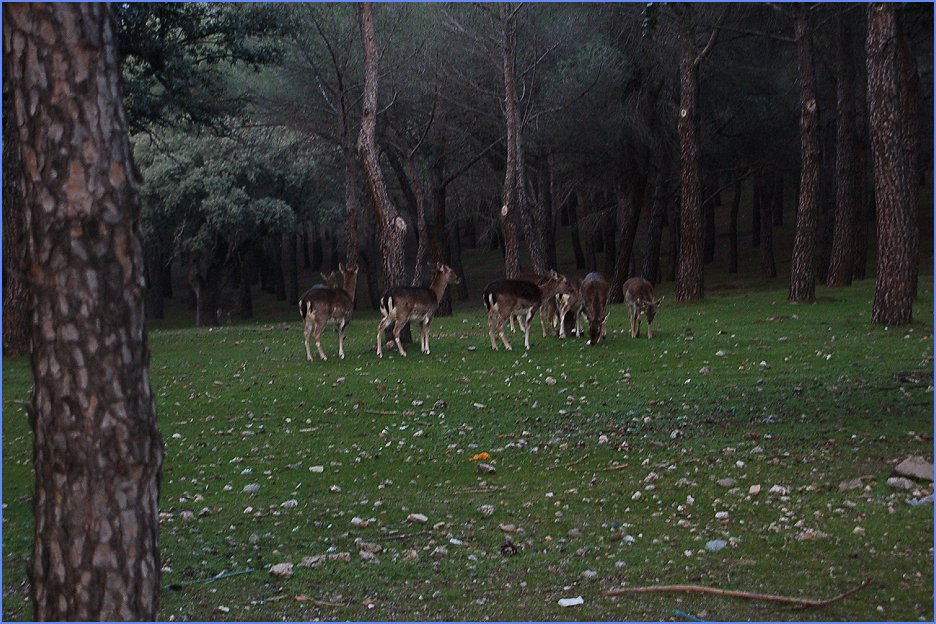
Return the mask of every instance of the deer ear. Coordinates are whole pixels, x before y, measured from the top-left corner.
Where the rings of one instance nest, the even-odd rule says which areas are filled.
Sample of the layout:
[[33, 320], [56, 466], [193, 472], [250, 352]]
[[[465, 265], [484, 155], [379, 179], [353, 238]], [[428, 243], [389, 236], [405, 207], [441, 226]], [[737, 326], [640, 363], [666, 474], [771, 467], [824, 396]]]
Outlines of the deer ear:
[[660, 306], [665, 296], [657, 300], [655, 303], [656, 306]]
[[339, 263], [338, 267], [339, 271], [344, 272], [345, 270], [343, 263], [339, 262]]

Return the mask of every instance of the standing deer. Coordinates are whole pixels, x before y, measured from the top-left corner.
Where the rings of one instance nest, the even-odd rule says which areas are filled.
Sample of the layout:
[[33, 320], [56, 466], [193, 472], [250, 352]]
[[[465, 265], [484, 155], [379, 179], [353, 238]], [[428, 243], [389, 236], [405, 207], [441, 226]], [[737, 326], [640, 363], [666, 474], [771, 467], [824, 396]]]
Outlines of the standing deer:
[[624, 298], [628, 308], [629, 314], [631, 338], [637, 338], [640, 334], [640, 313], [646, 314], [648, 339], [652, 338], [652, 324], [657, 308], [662, 302], [663, 298], [655, 299], [653, 287], [649, 281], [640, 277], [634, 277], [626, 281], [623, 286]]
[[565, 338], [567, 333], [567, 314], [572, 314], [573, 331], [575, 336], [581, 335], [581, 318], [584, 314], [584, 300], [581, 293], [582, 279], [577, 277], [573, 277], [567, 279], [567, 286], [564, 292], [560, 292], [557, 296], [559, 310], [558, 314], [559, 330], [559, 338]]
[[[560, 293], [566, 290], [565, 277], [560, 275], [553, 269], [544, 274], [524, 274], [518, 275], [513, 279], [532, 283], [542, 290], [546, 287], [551, 288], [548, 284], [553, 283], [557, 284], [554, 295], [542, 297], [540, 314], [542, 334], [543, 338], [547, 337], [546, 326], [547, 320], [554, 330], [557, 323], [558, 306], [557, 299]], [[515, 331], [513, 322], [515, 317], [510, 316], [508, 321], [511, 332]]]
[[[333, 286], [317, 285], [308, 290], [300, 299], [299, 305], [300, 313], [304, 321], [304, 341], [308, 361], [314, 361], [310, 349], [310, 337], [314, 331], [315, 344], [320, 358], [324, 361], [327, 359], [320, 342], [322, 332], [329, 323], [334, 326], [339, 338], [339, 358], [344, 359], [343, 343], [345, 330], [353, 313], [358, 267], [355, 263], [348, 266], [338, 265], [343, 278], [343, 287], [339, 289]], [[337, 283], [332, 272], [332, 284]], [[328, 284], [329, 277], [322, 275]]]
[[524, 334], [524, 346], [529, 351], [529, 331], [532, 318], [544, 301], [553, 298], [559, 290], [565, 287], [567, 279], [552, 270], [539, 285], [524, 280], [512, 279], [498, 280], [487, 285], [481, 298], [488, 312], [488, 325], [492, 348], [497, 351], [495, 334], [499, 336], [506, 350], [513, 350], [504, 334], [503, 327], [507, 320], [516, 317]]
[[336, 271], [332, 271], [328, 273], [320, 273], [321, 276], [325, 283], [318, 283], [312, 286], [312, 289], [321, 288], [337, 288], [338, 278]]
[[393, 324], [393, 334], [395, 343], [400, 354], [406, 356], [400, 340], [400, 333], [407, 322], [419, 321], [421, 352], [429, 355], [429, 331], [431, 322], [446, 288], [449, 283], [458, 284], [462, 282], [453, 269], [442, 263], [437, 263], [433, 265], [434, 275], [430, 287], [394, 287], [386, 290], [380, 299], [379, 307], [382, 317], [377, 326], [377, 355], [383, 358], [382, 343], [382, 335], [385, 329]]
[[589, 339], [587, 344], [595, 345], [606, 336], [606, 323], [609, 313], [606, 309], [610, 293], [610, 283], [606, 277], [600, 273], [592, 272], [584, 278], [581, 288], [581, 295], [584, 302], [584, 309], [589, 325]]

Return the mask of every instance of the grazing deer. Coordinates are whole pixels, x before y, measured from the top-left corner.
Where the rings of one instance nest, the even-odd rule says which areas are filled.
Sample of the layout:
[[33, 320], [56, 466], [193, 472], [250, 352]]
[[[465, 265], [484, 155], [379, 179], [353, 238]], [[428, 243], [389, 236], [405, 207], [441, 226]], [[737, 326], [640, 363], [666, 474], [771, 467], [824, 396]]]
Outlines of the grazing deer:
[[[557, 298], [565, 289], [565, 277], [560, 275], [553, 269], [544, 274], [522, 274], [515, 277], [516, 280], [529, 282], [534, 284], [542, 290], [546, 288], [552, 288], [551, 283], [555, 284], [555, 294], [542, 296], [540, 314], [542, 334], [543, 338], [547, 337], [546, 327], [547, 319], [553, 329], [556, 327], [558, 310]], [[513, 322], [515, 317], [510, 316], [508, 321], [511, 332], [515, 331]]]
[[579, 336], [582, 332], [580, 319], [584, 314], [584, 300], [581, 293], [582, 279], [577, 277], [573, 277], [567, 279], [567, 286], [564, 292], [560, 292], [557, 296], [559, 310], [558, 314], [559, 324], [559, 338], [565, 338], [567, 333], [568, 314], [572, 314], [573, 332], [575, 336]]
[[487, 285], [481, 298], [488, 312], [488, 325], [492, 348], [497, 351], [495, 334], [499, 336], [506, 350], [513, 350], [504, 334], [503, 327], [507, 320], [516, 317], [524, 334], [524, 346], [529, 351], [529, 337], [530, 321], [545, 300], [552, 299], [566, 284], [566, 278], [552, 270], [539, 285], [524, 280], [512, 279], [498, 280]]
[[627, 280], [623, 286], [624, 298], [628, 308], [629, 314], [631, 338], [637, 338], [640, 334], [640, 316], [642, 312], [647, 318], [647, 329], [648, 339], [652, 338], [652, 323], [657, 309], [662, 302], [663, 298], [655, 299], [652, 283], [640, 277], [635, 277]]
[[[308, 361], [313, 361], [310, 349], [310, 336], [314, 333], [315, 343], [319, 356], [323, 361], [328, 360], [320, 344], [321, 335], [328, 324], [334, 325], [339, 338], [339, 357], [343, 360], [345, 356], [343, 348], [344, 333], [353, 312], [357, 278], [358, 267], [355, 263], [348, 266], [339, 264], [339, 270], [343, 277], [343, 285], [341, 289], [325, 285], [315, 285], [300, 297], [299, 305], [300, 313], [304, 321], [304, 341]], [[335, 284], [337, 280], [332, 272], [330, 283]], [[330, 278], [323, 274], [327, 285]]]
[[589, 325], [589, 339], [587, 344], [595, 345], [606, 336], [606, 321], [609, 314], [606, 310], [610, 292], [610, 283], [606, 277], [600, 273], [592, 272], [584, 278], [581, 288], [581, 295], [584, 302], [584, 309]]
[[385, 329], [393, 324], [393, 334], [395, 343], [400, 354], [406, 356], [400, 340], [400, 333], [407, 322], [419, 321], [421, 352], [429, 355], [429, 333], [430, 325], [441, 299], [448, 284], [458, 284], [462, 282], [453, 269], [442, 263], [437, 263], [431, 267], [435, 270], [430, 287], [396, 287], [386, 290], [380, 298], [379, 308], [382, 316], [377, 328], [377, 355], [383, 358], [382, 345], [382, 335]]

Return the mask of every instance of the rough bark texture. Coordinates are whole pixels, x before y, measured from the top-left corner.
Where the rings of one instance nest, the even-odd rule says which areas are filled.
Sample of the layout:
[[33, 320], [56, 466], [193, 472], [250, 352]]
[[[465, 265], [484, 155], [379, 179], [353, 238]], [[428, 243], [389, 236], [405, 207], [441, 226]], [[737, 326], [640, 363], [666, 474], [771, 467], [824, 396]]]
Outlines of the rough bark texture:
[[773, 235], [774, 226], [772, 216], [775, 210], [774, 206], [777, 200], [776, 186], [774, 174], [770, 173], [764, 173], [759, 176], [761, 191], [759, 195], [759, 202], [761, 234], [761, 243], [760, 247], [762, 271], [764, 277], [773, 278], [777, 276], [777, 272], [774, 252]]
[[376, 217], [377, 235], [382, 257], [382, 276], [385, 288], [404, 285], [405, 281], [404, 254], [403, 244], [406, 231], [406, 224], [389, 197], [378, 159], [376, 136], [377, 90], [378, 72], [378, 54], [371, 2], [359, 3], [360, 26], [365, 57], [364, 68], [364, 89], [361, 127], [357, 142], [357, 149], [363, 165], [369, 193]]
[[681, 185], [680, 240], [675, 293], [679, 301], [702, 299], [703, 294], [702, 225], [700, 199], [701, 189], [698, 154], [698, 134], [696, 115], [698, 87], [697, 82], [698, 74], [692, 47], [689, 42], [685, 40], [680, 59], [680, 104], [678, 110], [677, 130], [680, 143], [680, 175]]
[[911, 248], [910, 252], [912, 265], [911, 288], [912, 296], [915, 300], [917, 294], [919, 262], [919, 198], [920, 124], [920, 93], [919, 76], [906, 34], [899, 20], [897, 24], [898, 40], [898, 57], [902, 120], [904, 124], [904, 139], [903, 146], [906, 151], [908, 184], [908, 197], [911, 222]]
[[518, 160], [517, 155], [517, 136], [519, 129], [516, 95], [515, 60], [513, 22], [507, 18], [510, 8], [505, 4], [500, 8], [503, 20], [503, 68], [505, 91], [506, 141], [506, 163], [502, 205], [499, 210], [498, 214], [504, 246], [505, 274], [508, 279], [518, 274], [520, 270], [519, 253], [516, 226], [516, 213], [518, 212], [517, 181]]
[[816, 238], [818, 214], [819, 170], [819, 113], [815, 87], [815, 75], [807, 9], [799, 4], [795, 9], [794, 25], [797, 51], [801, 112], [800, 121], [801, 171], [790, 281], [789, 300], [793, 302], [810, 301], [815, 300], [816, 264]]
[[21, 355], [29, 352], [30, 332], [28, 294], [23, 272], [26, 261], [25, 255], [24, 226], [24, 208], [17, 178], [20, 169], [15, 132], [13, 108], [5, 90], [3, 98], [3, 125], [2, 204], [3, 232], [2, 251], [3, 271], [2, 348], [4, 356]]
[[647, 179], [644, 175], [633, 181], [637, 184], [627, 189], [618, 189], [617, 197], [620, 233], [620, 240], [617, 246], [617, 255], [615, 264], [611, 289], [608, 303], [619, 303], [623, 301], [623, 284], [631, 275], [630, 270], [632, 262], [634, 243], [646, 192]]
[[285, 296], [287, 303], [294, 304], [299, 304], [298, 279], [297, 246], [296, 233], [281, 233], [281, 262], [285, 285]]
[[149, 354], [144, 324], [142, 248], [140, 242], [138, 178], [132, 161], [119, 85], [119, 67], [109, 5], [57, 4], [3, 5], [3, 38], [16, 110], [16, 133], [22, 164], [20, 175], [27, 213], [24, 232], [30, 260], [27, 275], [33, 311], [32, 362], [34, 393], [35, 542], [32, 560], [33, 617], [39, 620], [155, 620], [158, 615], [160, 581], [158, 503], [162, 448], [148, 375]]
[[875, 195], [877, 205], [878, 261], [876, 285], [872, 311], [872, 321], [877, 324], [898, 325], [910, 323], [912, 319], [913, 235], [913, 217], [911, 210], [906, 128], [901, 118], [902, 108], [899, 78], [898, 43], [894, 4], [875, 3], [868, 6], [867, 62], [868, 76], [868, 101]]
[[578, 199], [579, 194], [575, 192], [570, 194], [568, 202], [572, 205], [568, 208], [570, 215], [570, 236], [577, 270], [584, 270], [586, 267], [586, 262], [585, 255], [581, 241], [580, 230], [580, 212]]
[[856, 51], [852, 43], [853, 37], [849, 20], [839, 15], [837, 44], [838, 48], [838, 67], [836, 89], [837, 120], [836, 125], [835, 181], [836, 189], [832, 247], [826, 283], [830, 288], [851, 285], [854, 249], [855, 223], [859, 209], [858, 200], [860, 196], [857, 166], [860, 158], [858, 152], [861, 148], [857, 140], [856, 100], [860, 95], [855, 88], [856, 83], [854, 61]]
[[344, 149], [345, 173], [345, 207], [347, 216], [345, 226], [345, 252], [346, 264], [351, 265], [356, 264], [359, 252], [358, 243], [357, 209], [358, 203], [357, 174], [355, 153], [349, 139]]

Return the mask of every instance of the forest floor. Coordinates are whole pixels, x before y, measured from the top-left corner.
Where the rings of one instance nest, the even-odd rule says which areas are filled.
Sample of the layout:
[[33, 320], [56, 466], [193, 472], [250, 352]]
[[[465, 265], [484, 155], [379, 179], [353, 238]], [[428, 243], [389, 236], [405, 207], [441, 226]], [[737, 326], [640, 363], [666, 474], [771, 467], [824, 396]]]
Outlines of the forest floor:
[[[922, 279], [911, 327], [889, 328], [870, 325], [873, 279], [837, 291], [819, 287], [816, 304], [791, 305], [783, 288], [710, 290], [701, 303], [677, 303], [668, 295], [657, 317], [653, 340], [629, 338], [625, 307], [612, 305], [607, 343], [588, 348], [582, 339], [543, 339], [535, 322], [531, 349], [491, 352], [480, 302], [434, 322], [429, 357], [411, 345], [409, 357], [374, 355], [376, 315], [362, 310], [350, 324], [346, 359], [338, 360], [335, 333], [323, 337], [328, 362], [306, 362], [300, 320], [284, 305], [274, 318], [208, 330], [154, 324], [150, 331], [151, 375], [166, 452], [161, 498], [162, 620], [683, 620], [934, 620], [933, 504], [912, 504], [933, 491], [932, 481], [916, 481], [908, 491], [887, 485], [897, 462], [912, 454], [933, 460], [933, 288], [930, 274]], [[27, 568], [31, 550], [32, 439], [22, 403], [30, 397], [31, 378], [27, 358], [3, 360], [3, 620], [29, 620]], [[681, 583], [813, 599], [834, 597], [871, 578], [869, 586], [828, 606], [803, 611], [782, 604], [703, 594], [659, 593], [607, 596], [608, 589]], [[272, 576], [270, 566], [293, 564], [290, 578]], [[582, 596], [582, 605], [561, 607], [558, 600]], [[481, 462], [497, 471], [480, 473]]]

